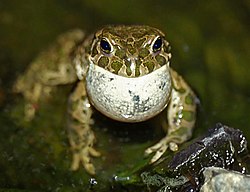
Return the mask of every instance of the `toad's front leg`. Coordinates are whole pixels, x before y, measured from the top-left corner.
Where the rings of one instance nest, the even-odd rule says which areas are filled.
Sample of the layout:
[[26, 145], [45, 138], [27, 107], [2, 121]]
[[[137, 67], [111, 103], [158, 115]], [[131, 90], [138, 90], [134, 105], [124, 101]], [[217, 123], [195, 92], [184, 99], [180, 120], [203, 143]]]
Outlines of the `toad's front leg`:
[[92, 114], [92, 110], [86, 93], [84, 81], [80, 81], [75, 90], [70, 97], [69, 106], [70, 119], [68, 129], [69, 140], [73, 154], [73, 158], [71, 168], [73, 170], [77, 170], [81, 163], [89, 174], [95, 174], [95, 170], [94, 166], [91, 162], [91, 156], [97, 157], [101, 154], [92, 147], [95, 141], [95, 137], [94, 133], [91, 128], [93, 121], [91, 118]]
[[174, 70], [171, 70], [172, 81], [173, 83], [173, 88], [169, 105], [167, 110], [165, 110], [167, 114], [163, 112], [162, 115], [162, 125], [165, 130], [167, 130], [167, 135], [156, 144], [149, 148], [145, 151], [146, 155], [155, 152], [155, 154], [151, 160], [151, 164], [152, 163], [158, 160], [168, 148], [173, 151], [178, 150], [178, 145], [186, 141], [191, 137], [196, 118], [196, 100], [197, 100], [196, 96], [188, 85], [183, 79], [182, 77], [177, 74]]

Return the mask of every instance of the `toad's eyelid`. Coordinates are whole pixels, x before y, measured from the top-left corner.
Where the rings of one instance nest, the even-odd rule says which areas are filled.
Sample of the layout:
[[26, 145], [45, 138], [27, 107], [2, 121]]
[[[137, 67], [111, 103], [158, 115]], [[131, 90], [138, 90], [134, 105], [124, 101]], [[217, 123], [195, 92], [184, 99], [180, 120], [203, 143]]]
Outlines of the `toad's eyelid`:
[[162, 41], [162, 37], [158, 35], [158, 36], [155, 37], [152, 44], [153, 46], [157, 40], [161, 39]]

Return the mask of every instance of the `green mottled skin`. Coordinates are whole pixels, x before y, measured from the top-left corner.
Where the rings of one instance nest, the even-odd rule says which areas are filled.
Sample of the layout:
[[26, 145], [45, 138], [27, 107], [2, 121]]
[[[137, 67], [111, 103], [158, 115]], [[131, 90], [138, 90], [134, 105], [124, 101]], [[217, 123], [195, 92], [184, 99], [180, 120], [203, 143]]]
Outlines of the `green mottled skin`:
[[[164, 51], [169, 49], [169, 44], [164, 38], [164, 34], [157, 29], [151, 27], [145, 26], [144, 27], [138, 26], [121, 26], [117, 27], [109, 26], [102, 29], [95, 34], [95, 37], [92, 42], [92, 51], [91, 56], [94, 63], [113, 73], [123, 76], [128, 77], [135, 77], [142, 76], [151, 72], [159, 68], [166, 63], [171, 57], [171, 53]], [[110, 43], [112, 47], [112, 51], [109, 53], [103, 54], [104, 52], [100, 46], [100, 39], [105, 39]], [[163, 44], [162, 49], [156, 52], [153, 52], [152, 47], [154, 40], [155, 42], [156, 37], [163, 37]], [[134, 65], [127, 61], [132, 58], [134, 59]], [[82, 50], [83, 53], [86, 50]]]
[[[94, 145], [96, 139], [92, 129], [93, 123], [92, 115], [93, 111], [93, 107], [89, 101], [88, 94], [86, 88], [86, 76], [89, 64], [92, 63], [101, 67], [112, 73], [128, 78], [135, 78], [146, 75], [165, 65], [169, 66], [169, 61], [171, 57], [169, 44], [165, 39], [165, 35], [158, 29], [147, 26], [107, 26], [86, 38], [85, 34], [80, 30], [75, 30], [61, 35], [55, 43], [47, 50], [39, 55], [31, 64], [24, 74], [20, 76], [14, 85], [14, 91], [22, 93], [27, 103], [25, 107], [25, 119], [30, 120], [33, 118], [37, 109], [34, 106], [38, 104], [40, 100], [45, 99], [51, 96], [57, 85], [73, 83], [78, 81], [76, 88], [70, 96], [69, 103], [69, 113], [72, 120], [68, 129], [69, 141], [73, 153], [72, 166], [72, 170], [77, 170], [81, 164], [89, 174], [95, 174], [95, 169], [90, 156], [100, 156], [99, 152], [95, 150]], [[155, 153], [150, 163], [157, 161], [168, 148], [174, 151], [178, 149], [178, 144], [182, 143], [191, 137], [195, 121], [196, 112], [195, 95], [189, 86], [177, 72], [170, 68], [171, 82], [172, 88], [168, 105], [166, 110], [158, 109], [163, 112], [159, 114], [162, 126], [167, 133], [165, 137], [153, 146], [148, 148], [145, 152], [146, 154]], [[109, 43], [111, 50], [103, 50], [99, 44], [103, 39]], [[153, 46], [158, 37], [162, 39], [162, 46], [158, 49], [154, 51]]]

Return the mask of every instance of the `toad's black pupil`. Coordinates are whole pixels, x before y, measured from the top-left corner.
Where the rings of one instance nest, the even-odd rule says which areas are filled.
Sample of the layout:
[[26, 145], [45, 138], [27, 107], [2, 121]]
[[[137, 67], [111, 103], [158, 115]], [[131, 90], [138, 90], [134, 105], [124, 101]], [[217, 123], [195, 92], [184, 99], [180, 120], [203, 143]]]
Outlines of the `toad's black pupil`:
[[106, 40], [102, 39], [100, 43], [101, 48], [106, 52], [110, 52], [111, 50], [111, 46], [110, 45]]
[[162, 39], [159, 37], [155, 42], [153, 46], [153, 50], [156, 51], [160, 49], [162, 45]]

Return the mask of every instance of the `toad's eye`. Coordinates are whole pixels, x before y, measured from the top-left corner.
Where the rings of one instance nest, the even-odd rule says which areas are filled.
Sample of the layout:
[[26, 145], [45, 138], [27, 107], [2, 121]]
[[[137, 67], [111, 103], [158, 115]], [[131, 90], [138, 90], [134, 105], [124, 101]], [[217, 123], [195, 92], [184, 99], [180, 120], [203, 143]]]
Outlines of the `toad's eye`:
[[155, 52], [159, 50], [160, 50], [160, 49], [162, 46], [162, 38], [160, 37], [158, 37], [154, 43], [153, 46], [153, 51]]
[[106, 53], [110, 53], [111, 51], [111, 46], [107, 40], [103, 39], [100, 41], [100, 46], [102, 50]]

